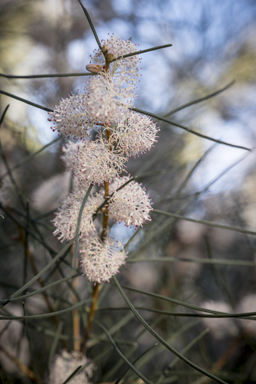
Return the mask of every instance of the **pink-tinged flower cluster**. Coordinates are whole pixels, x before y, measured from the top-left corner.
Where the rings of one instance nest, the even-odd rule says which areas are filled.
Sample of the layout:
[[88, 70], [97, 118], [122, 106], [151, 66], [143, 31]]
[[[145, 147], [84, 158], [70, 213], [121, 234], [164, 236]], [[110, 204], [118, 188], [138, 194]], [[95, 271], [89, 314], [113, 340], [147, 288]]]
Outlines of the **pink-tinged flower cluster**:
[[114, 180], [118, 174], [124, 171], [124, 164], [126, 160], [123, 156], [117, 154], [109, 149], [109, 145], [108, 145], [101, 139], [95, 141], [91, 141], [83, 145], [78, 153], [74, 157], [72, 169], [74, 174], [82, 184], [86, 183], [87, 185], [91, 183], [100, 185], [104, 182], [110, 182]]
[[[137, 55], [121, 59], [111, 62], [109, 72], [100, 71], [97, 76], [92, 76], [88, 82], [84, 94], [72, 95], [65, 99], [61, 100], [59, 105], [56, 105], [53, 112], [49, 112], [49, 121], [53, 122], [52, 130], [69, 137], [73, 136], [76, 139], [81, 139], [90, 135], [93, 128], [100, 124], [111, 124], [120, 119], [123, 113], [132, 106], [135, 93], [136, 80], [138, 75], [138, 69], [139, 59]], [[122, 40], [113, 34], [109, 39], [103, 42], [107, 58], [116, 58], [136, 51], [136, 46], [129, 41]], [[97, 50], [91, 60], [103, 67], [105, 62], [105, 58], [101, 50]]]
[[74, 351], [68, 353], [66, 350], [62, 350], [61, 354], [57, 355], [54, 359], [51, 365], [49, 375], [49, 384], [61, 384], [65, 382], [80, 365], [81, 367], [80, 369], [69, 381], [70, 384], [90, 384], [90, 380], [96, 368], [95, 364], [92, 362], [84, 355]]
[[129, 157], [132, 156], [136, 156], [144, 153], [154, 147], [154, 143], [157, 142], [157, 133], [159, 130], [154, 122], [147, 116], [141, 115], [133, 111], [129, 111], [124, 115], [121, 118], [118, 122], [116, 127], [111, 129], [112, 134], [111, 137], [111, 142], [116, 142], [119, 152]]
[[[55, 218], [51, 221], [56, 228], [52, 235], [58, 236], [58, 240], [62, 242], [65, 240], [70, 240], [75, 237], [78, 218], [83, 199], [86, 193], [85, 189], [82, 188], [77, 191], [71, 192], [66, 198], [63, 202], [61, 206], [56, 213]], [[87, 199], [86, 204], [83, 210], [82, 217], [79, 229], [81, 233], [81, 238], [85, 236], [95, 235], [96, 229], [92, 219], [93, 214], [95, 213], [99, 205], [104, 201], [102, 196], [99, 194], [95, 194], [94, 196]]]
[[[137, 227], [142, 225], [146, 220], [150, 221], [151, 219], [149, 213], [152, 209], [151, 204], [152, 204], [148, 194], [146, 194], [145, 189], [141, 187], [139, 183], [132, 181], [123, 188], [118, 191], [114, 193], [109, 202], [109, 217], [114, 220], [120, 222], [124, 222], [128, 226], [132, 225]], [[127, 177], [121, 177], [120, 180], [120, 186], [130, 179]]]
[[[106, 41], [102, 40], [102, 50], [96, 50], [87, 68], [96, 74], [86, 84], [85, 93], [71, 96], [61, 101], [54, 111], [49, 113], [50, 119], [55, 124], [52, 129], [68, 137], [72, 136], [75, 141], [80, 138], [80, 142], [70, 142], [63, 147], [63, 154], [62, 158], [67, 168], [71, 170], [77, 181], [74, 192], [70, 193], [64, 200], [53, 221], [55, 228], [54, 234], [60, 241], [69, 240], [75, 237], [78, 218], [84, 197], [90, 184], [95, 184], [100, 186], [104, 183], [110, 183], [109, 188], [110, 199], [105, 201], [105, 194], [108, 190], [100, 190], [96, 193], [92, 193], [87, 200], [83, 211], [79, 229], [80, 255], [82, 271], [89, 281], [100, 283], [108, 281], [114, 275], [119, 272], [120, 265], [125, 264], [126, 255], [122, 243], [115, 241], [107, 236], [102, 242], [99, 238], [98, 227], [93, 219], [99, 207], [105, 202], [101, 212], [107, 214], [110, 219], [117, 222], [123, 222], [128, 226], [142, 226], [147, 220], [151, 220], [149, 214], [152, 209], [149, 196], [138, 182], [133, 181], [117, 191], [129, 178], [120, 176], [125, 170], [125, 164], [130, 156], [137, 156], [150, 150], [157, 141], [158, 128], [151, 118], [137, 113], [130, 110], [135, 96], [139, 60], [138, 55], [124, 56], [136, 52], [136, 46], [130, 41], [124, 41], [112, 34]], [[105, 223], [103, 230], [108, 232]]]
[[57, 131], [62, 134], [68, 137], [74, 137], [74, 139], [81, 139], [85, 136], [91, 135], [90, 134], [94, 125], [92, 124], [91, 119], [87, 111], [86, 100], [86, 95], [82, 94], [76, 95], [71, 95], [67, 98], [61, 100], [59, 105], [56, 105], [53, 112], [48, 112], [49, 116], [48, 121], [52, 121], [54, 125], [52, 128], [53, 131]]
[[139, 69], [138, 66], [140, 62], [138, 55], [135, 55], [125, 58], [123, 56], [137, 51], [136, 45], [129, 40], [123, 40], [113, 34], [106, 40], [101, 40], [101, 42], [103, 47], [103, 53], [100, 49], [95, 50], [93, 55], [91, 57], [91, 61], [104, 67], [105, 62], [104, 51], [109, 61], [110, 61], [119, 57], [121, 59], [110, 62], [110, 72], [112, 76], [120, 77], [127, 84], [133, 85], [135, 87]]
[[86, 107], [92, 121], [96, 124], [105, 124], [109, 125], [119, 120], [125, 111], [132, 106], [135, 88], [131, 86], [130, 87], [122, 88], [122, 82], [118, 79], [113, 78], [109, 72], [107, 73], [101, 73], [100, 75], [92, 77], [88, 83], [87, 92]]
[[118, 273], [121, 265], [125, 264], [126, 255], [121, 242], [115, 241], [108, 237], [104, 240], [104, 244], [98, 237], [84, 239], [81, 243], [80, 253], [81, 267], [82, 271], [89, 281], [100, 283], [105, 282], [109, 282], [110, 278]]

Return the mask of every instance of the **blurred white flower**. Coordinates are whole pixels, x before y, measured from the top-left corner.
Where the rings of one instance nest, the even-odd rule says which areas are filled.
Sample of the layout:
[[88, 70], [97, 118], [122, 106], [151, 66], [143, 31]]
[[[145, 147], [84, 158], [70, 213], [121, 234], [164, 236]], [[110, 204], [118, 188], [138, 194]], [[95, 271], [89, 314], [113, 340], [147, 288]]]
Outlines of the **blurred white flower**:
[[124, 164], [126, 160], [124, 157], [117, 154], [113, 151], [111, 151], [109, 145], [101, 139], [94, 141], [90, 141], [80, 148], [80, 150], [74, 160], [72, 169], [74, 174], [78, 178], [81, 183], [93, 183], [102, 184], [104, 181], [109, 182], [113, 181], [116, 177], [118, 173], [124, 172]]
[[138, 155], [150, 150], [154, 145], [158, 138], [157, 133], [160, 129], [158, 129], [155, 123], [153, 123], [152, 119], [147, 116], [142, 115], [132, 111], [128, 111], [125, 115], [121, 116], [120, 120], [118, 122], [116, 127], [111, 129], [112, 134], [110, 139], [112, 143], [116, 142], [117, 146], [117, 150], [129, 157]]
[[33, 192], [31, 198], [32, 206], [39, 211], [44, 212], [57, 208], [61, 203], [61, 202], [67, 194], [70, 188], [71, 172], [65, 172], [55, 175], [42, 182]]
[[123, 248], [123, 244], [108, 237], [104, 240], [104, 244], [97, 236], [89, 238], [83, 239], [80, 245], [80, 250], [81, 268], [88, 280], [97, 283], [108, 282], [111, 277], [119, 272], [119, 267], [125, 263], [126, 256], [125, 252]]
[[[234, 319], [230, 318], [202, 318], [201, 320], [204, 324], [209, 329], [212, 334], [216, 339], [220, 339], [226, 336], [235, 336], [239, 333], [235, 323]], [[220, 301], [208, 301], [201, 304], [200, 306], [204, 308], [212, 310], [217, 312], [232, 313], [232, 309], [227, 303]]]
[[[140, 183], [133, 181], [120, 190], [115, 192], [113, 196], [109, 199], [109, 217], [116, 221], [120, 222], [124, 222], [128, 226], [133, 225], [137, 227], [142, 225], [146, 220], [151, 221], [149, 213], [152, 209], [151, 204], [152, 204], [148, 194], [146, 194], [145, 189], [141, 187]], [[117, 188], [129, 180], [129, 177], [121, 177], [118, 182], [116, 181]]]
[[[256, 294], [251, 293], [244, 297], [243, 298], [240, 302], [237, 308], [237, 312], [239, 313], [256, 312]], [[250, 320], [249, 318], [247, 319], [239, 319], [239, 321], [243, 328], [245, 332], [246, 332], [251, 335], [256, 336], [256, 324], [255, 320]]]
[[73, 372], [80, 366], [82, 367], [78, 372], [69, 382], [71, 384], [89, 384], [89, 381], [93, 374], [93, 372], [96, 368], [95, 364], [83, 355], [78, 352], [73, 351], [69, 353], [68, 351], [63, 350], [60, 355], [55, 356], [54, 360], [51, 366], [49, 376], [49, 384], [60, 384], [64, 383]]
[[[57, 210], [55, 218], [51, 221], [56, 228], [52, 235], [58, 236], [58, 239], [62, 242], [65, 240], [71, 240], [75, 236], [76, 232], [77, 222], [79, 214], [83, 199], [86, 193], [86, 189], [80, 188], [75, 191], [70, 193], [63, 202], [61, 207]], [[96, 229], [92, 219], [93, 214], [97, 208], [103, 201], [102, 195], [96, 194], [92, 197], [91, 195], [87, 200], [84, 208], [80, 225], [79, 230], [81, 233], [81, 237], [90, 235], [95, 233]]]
[[58, 130], [57, 131], [66, 136], [71, 137], [71, 135], [75, 139], [82, 139], [85, 137], [90, 135], [91, 131], [94, 126], [91, 121], [91, 119], [87, 111], [86, 100], [86, 95], [82, 94], [77, 95], [71, 95], [65, 99], [61, 99], [60, 104], [55, 106], [54, 111], [48, 113], [51, 117], [48, 118], [48, 121], [54, 122], [54, 126], [50, 128], [54, 131]]

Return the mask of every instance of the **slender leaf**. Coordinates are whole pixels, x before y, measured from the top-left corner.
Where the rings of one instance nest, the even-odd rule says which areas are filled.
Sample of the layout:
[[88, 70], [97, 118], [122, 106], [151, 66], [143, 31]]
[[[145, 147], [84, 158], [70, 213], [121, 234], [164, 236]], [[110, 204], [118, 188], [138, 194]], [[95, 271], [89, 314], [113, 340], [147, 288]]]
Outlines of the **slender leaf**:
[[58, 280], [37, 290], [36, 290], [25, 295], [9, 298], [8, 299], [0, 300], [0, 303], [4, 303], [14, 301], [24, 300], [30, 297], [41, 293], [47, 290], [48, 289], [53, 287], [61, 283], [74, 278], [78, 276], [81, 276], [81, 273], [77, 273], [79, 274], [72, 275]]
[[35, 103], [32, 103], [32, 102], [22, 98], [9, 93], [2, 90], [0, 90], [0, 94], [2, 94], [18, 100], [25, 103], [48, 112], [53, 112], [53, 110], [48, 108]]
[[256, 262], [250, 261], [236, 260], [230, 259], [224, 260], [226, 259], [211, 259], [199, 258], [171, 257], [156, 257], [152, 258], [136, 258], [132, 259], [130, 258], [125, 262], [128, 263], [135, 263], [140, 262], [138, 263], [149, 262], [180, 262], [178, 261], [197, 263], [207, 264], [211, 265], [212, 264], [216, 264], [232, 266], [233, 266], [256, 267]]
[[75, 239], [75, 243], [74, 260], [73, 267], [75, 270], [76, 266], [76, 261], [78, 256], [79, 240], [79, 231], [80, 225], [82, 218], [83, 211], [87, 200], [90, 194], [93, 187], [93, 183], [92, 185], [91, 183], [88, 189], [82, 202], [78, 217], [77, 222]]
[[8, 109], [10, 105], [9, 104], [5, 107], [4, 111], [1, 116], [0, 121], [0, 127], [2, 123], [3, 122]]
[[195, 223], [207, 225], [207, 226], [219, 228], [229, 230], [255, 236], [256, 234], [256, 232], [254, 231], [247, 230], [239, 227], [237, 227], [225, 225], [220, 224], [209, 221], [203, 220], [194, 219], [190, 218], [180, 215], [174, 213], [170, 213], [155, 209], [150, 213], [154, 213], [170, 217], [177, 219], [193, 222]]
[[194, 100], [190, 102], [184, 104], [179, 107], [172, 110], [163, 116], [166, 117], [176, 112], [186, 108], [197, 103], [204, 101], [217, 95], [221, 93], [229, 88], [235, 84], [235, 80], [234, 80], [222, 88], [212, 93], [200, 98]]
[[220, 315], [220, 317], [224, 315], [224, 317], [238, 317], [238, 318], [242, 316], [244, 317], [255, 316], [256, 312], [239, 313], [233, 314], [222, 312], [212, 310], [200, 307], [184, 302], [161, 295], [146, 291], [143, 291], [132, 287], [126, 286], [122, 286], [122, 288], [132, 291], [140, 293], [144, 295], [150, 296], [156, 298], [176, 304], [188, 308], [203, 312], [208, 313], [215, 315]]
[[64, 309], [58, 311], [47, 313], [35, 315], [19, 316], [10, 316], [2, 315], [0, 316], [0, 320], [22, 320], [27, 319], [31, 320], [34, 319], [39, 319], [51, 317], [64, 314], [73, 310], [79, 307], [83, 306], [88, 303], [91, 302], [91, 299], [86, 299], [74, 305]]
[[85, 14], [90, 26], [93, 33], [96, 41], [100, 49], [102, 49], [102, 47], [99, 39], [94, 26], [89, 14], [87, 10], [82, 4], [80, 0], [77, 1], [80, 3], [80, 4]]
[[[134, 307], [138, 310], [142, 310], [163, 315], [182, 317], [214, 318], [240, 318], [248, 320], [256, 320], [256, 317], [252, 317], [252, 316], [256, 316], [256, 312], [239, 313], [231, 314], [226, 313], [210, 315], [194, 313], [188, 313], [171, 311], [155, 309], [155, 308], [139, 306]], [[129, 310], [129, 308], [125, 307], [102, 307], [97, 309], [98, 311], [111, 310]]]
[[55, 74], [45, 74], [27, 75], [9, 75], [1, 73], [0, 72], [0, 77], [3, 77], [11, 79], [13, 78], [16, 79], [25, 79], [44, 78], [49, 78], [68, 77], [87, 76], [92, 76], [97, 75], [99, 74], [85, 72], [87, 73], [73, 73]]
[[115, 276], [113, 276], [113, 278], [118, 289], [127, 304], [130, 308], [131, 310], [137, 318], [150, 333], [162, 344], [169, 350], [174, 354], [177, 356], [187, 364], [198, 371], [216, 381], [222, 384], [227, 384], [227, 383], [216, 376], [208, 372], [191, 361], [184, 356], [175, 349], [168, 344], [158, 333], [153, 330], [137, 311], [133, 305], [125, 294]]
[[82, 366], [81, 364], [80, 366], [78, 366], [75, 370], [63, 383], [63, 384], [67, 384], [80, 370], [81, 370]]
[[246, 147], [233, 144], [229, 143], [216, 139], [213, 138], [195, 131], [183, 125], [167, 119], [146, 111], [136, 108], [129, 108], [132, 110], [145, 115], [150, 116], [156, 119], [170, 124], [180, 128], [200, 137], [206, 139], [213, 141], [217, 143], [229, 146], [236, 148], [242, 149], [250, 151], [252, 150]]
[[[207, 329], [203, 331], [194, 339], [180, 352], [183, 354], [184, 354], [188, 351], [199, 341], [205, 336], [205, 334], [209, 332], [209, 330]], [[174, 366], [178, 363], [180, 359], [177, 356], [171, 363], [164, 371], [156, 383], [156, 384], [160, 384], [167, 375], [167, 373], [171, 371]]]
[[117, 60], [133, 56], [157, 50], [171, 47], [173, 45], [171, 44], [165, 44], [167, 45], [158, 46], [151, 48], [143, 50], [136, 51], [131, 53], [120, 56], [110, 61], [111, 62], [113, 62]]
[[187, 175], [184, 180], [178, 188], [178, 189], [175, 194], [172, 198], [173, 201], [179, 197], [182, 190], [186, 185], [188, 181], [191, 177], [194, 172], [197, 168], [202, 162], [209, 153], [214, 149], [217, 144], [214, 144], [204, 153], [194, 165]]
[[69, 241], [65, 246], [49, 263], [35, 276], [28, 282], [19, 289], [14, 293], [10, 296], [10, 298], [14, 298], [16, 297], [25, 290], [29, 287], [36, 281], [38, 280], [38, 278], [42, 276], [61, 256], [65, 254], [65, 253], [70, 247], [73, 244], [74, 240], [75, 239], [73, 239]]
[[[37, 151], [29, 155], [22, 160], [17, 164], [10, 168], [10, 172], [12, 172], [20, 167], [28, 161], [30, 160], [47, 148], [55, 143], [60, 140], [60, 137], [57, 138], [53, 140], [49, 143], [45, 145]], [[8, 172], [7, 172], [1, 176], [0, 179], [2, 179], [8, 175]]]
[[[155, 344], [151, 346], [142, 353], [138, 358], [134, 360], [133, 365], [134, 365], [148, 353], [158, 345], [156, 342]], [[115, 384], [117, 384], [123, 379], [125, 375], [129, 372], [130, 368], [127, 368], [127, 369], [124, 373], [119, 379], [115, 381]]]
[[138, 376], [148, 384], [152, 384], [142, 373], [138, 371], [134, 365], [130, 363], [130, 362], [124, 355], [120, 350], [107, 330], [103, 325], [96, 320], [95, 319], [95, 324], [101, 328], [106, 334], [116, 351], [121, 357], [129, 366]]

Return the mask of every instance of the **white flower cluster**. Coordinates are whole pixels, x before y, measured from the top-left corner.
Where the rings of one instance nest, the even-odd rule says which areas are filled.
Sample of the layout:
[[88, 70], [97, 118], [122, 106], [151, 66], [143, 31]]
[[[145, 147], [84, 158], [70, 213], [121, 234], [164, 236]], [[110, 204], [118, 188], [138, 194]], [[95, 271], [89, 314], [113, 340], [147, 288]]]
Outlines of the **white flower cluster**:
[[118, 146], [120, 153], [127, 156], [127, 157], [140, 155], [148, 151], [153, 147], [157, 137], [156, 135], [159, 130], [153, 122], [151, 118], [144, 116], [132, 111], [128, 111], [128, 113], [119, 120], [116, 128], [111, 128], [112, 135], [111, 136], [111, 142], [116, 142]]
[[[139, 70], [138, 66], [140, 62], [138, 55], [131, 56], [126, 58], [124, 56], [131, 53], [137, 51], [136, 45], [129, 40], [122, 40], [113, 34], [106, 40], [100, 40], [103, 46], [102, 50], [98, 49], [94, 51], [94, 55], [91, 56], [91, 62], [98, 64], [104, 68], [105, 64], [105, 56], [110, 62], [110, 72], [113, 77], [114, 74], [116, 78], [120, 78], [125, 81], [126, 85], [131, 87], [127, 91], [126, 95], [130, 94], [134, 94], [134, 90], [135, 88]], [[119, 60], [111, 61], [118, 58], [120, 58]]]
[[[149, 197], [141, 186], [141, 185], [134, 181], [132, 181], [127, 185], [123, 188], [118, 191], [115, 191], [109, 202], [109, 217], [113, 219], [114, 221], [123, 222], [128, 226], [132, 225], [137, 227], [142, 225], [146, 220], [150, 221], [151, 219], [149, 213], [152, 209]], [[127, 177], [123, 177], [119, 179], [119, 184], [123, 184], [130, 179]]]
[[[55, 108], [54, 112], [50, 112], [50, 119], [55, 125], [53, 129], [64, 135], [80, 141], [66, 144], [62, 158], [67, 168], [73, 172], [78, 182], [73, 192], [68, 195], [59, 209], [53, 221], [55, 228], [54, 234], [61, 241], [74, 239], [80, 210], [88, 186], [92, 184], [100, 186], [105, 183], [105, 192], [101, 190], [90, 195], [85, 204], [79, 229], [81, 268], [88, 280], [99, 283], [107, 281], [118, 272], [121, 265], [125, 263], [126, 256], [123, 244], [110, 238], [105, 224], [103, 223], [101, 241], [98, 234], [99, 224], [93, 218], [101, 205], [100, 213], [115, 222], [123, 222], [128, 226], [142, 226], [145, 221], [150, 219], [151, 201], [142, 186], [134, 181], [128, 183], [129, 177], [120, 177], [121, 173], [125, 172], [125, 164], [130, 156], [137, 156], [144, 153], [152, 148], [157, 140], [158, 129], [152, 119], [130, 110], [135, 96], [135, 89], [139, 62], [138, 55], [126, 56], [136, 51], [136, 46], [130, 41], [124, 41], [112, 34], [106, 41], [102, 41], [102, 48], [95, 51], [87, 68], [98, 73], [87, 82], [85, 93], [62, 100]], [[92, 140], [92, 130], [96, 131], [96, 138]]]
[[65, 350], [62, 350], [61, 354], [56, 356], [55, 357], [50, 369], [49, 378], [49, 384], [61, 384], [65, 382], [80, 365], [81, 367], [80, 369], [69, 382], [71, 384], [90, 384], [90, 378], [92, 377], [93, 373], [96, 368], [94, 364], [87, 358], [83, 355], [77, 352], [73, 351], [69, 353]]
[[74, 174], [80, 181], [88, 184], [92, 183], [96, 183], [99, 185], [105, 182], [112, 182], [116, 177], [120, 173], [124, 170], [124, 166], [125, 158], [119, 155], [113, 149], [111, 152], [109, 144], [105, 142], [101, 139], [95, 141], [91, 141], [83, 146], [74, 158], [74, 161], [72, 169]]
[[[54, 235], [58, 235], [58, 239], [61, 241], [67, 240], [69, 241], [75, 236], [78, 219], [79, 214], [80, 210], [86, 190], [83, 188], [76, 188], [75, 191], [70, 193], [63, 202], [61, 206], [56, 213], [55, 217], [52, 221], [56, 229], [53, 233]], [[95, 233], [96, 229], [92, 219], [93, 214], [96, 212], [97, 208], [104, 200], [101, 195], [96, 194], [92, 197], [89, 197], [84, 208], [79, 229], [81, 233], [81, 237], [89, 236]]]
[[126, 255], [123, 249], [123, 244], [112, 239], [108, 237], [105, 239], [104, 243], [96, 237], [90, 239], [89, 238], [82, 241], [82, 245], [80, 253], [81, 255], [81, 267], [89, 281], [101, 283], [105, 281], [109, 281], [111, 277], [119, 272], [119, 267], [123, 264], [125, 264]]

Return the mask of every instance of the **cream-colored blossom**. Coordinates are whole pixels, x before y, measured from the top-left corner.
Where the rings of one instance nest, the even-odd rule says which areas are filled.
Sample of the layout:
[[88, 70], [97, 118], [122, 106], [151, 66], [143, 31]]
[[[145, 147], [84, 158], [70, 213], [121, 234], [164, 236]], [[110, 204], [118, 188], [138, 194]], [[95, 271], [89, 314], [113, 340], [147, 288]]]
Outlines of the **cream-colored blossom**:
[[119, 120], [127, 109], [131, 107], [133, 102], [135, 89], [133, 86], [122, 87], [122, 82], [118, 77], [117, 79], [113, 78], [109, 72], [108, 73], [102, 72], [100, 75], [91, 77], [87, 84], [86, 105], [90, 118], [95, 124], [111, 124]]
[[126, 255], [121, 242], [115, 241], [108, 237], [104, 240], [104, 244], [97, 236], [89, 238], [85, 238], [80, 244], [80, 251], [81, 267], [82, 271], [89, 281], [97, 283], [108, 282], [111, 277], [119, 273], [119, 269], [121, 265], [125, 264]]
[[55, 105], [54, 111], [48, 113], [51, 117], [47, 119], [53, 122], [55, 126], [51, 127], [53, 131], [57, 131], [62, 134], [69, 137], [74, 137], [74, 139], [82, 139], [87, 136], [89, 136], [94, 126], [88, 113], [86, 103], [86, 94], [80, 94], [76, 95], [71, 95], [65, 99], [61, 99], [59, 105]]
[[121, 118], [118, 122], [116, 127], [111, 129], [112, 134], [111, 137], [111, 142], [116, 142], [118, 151], [123, 154], [127, 156], [136, 156], [150, 150], [154, 145], [158, 138], [157, 133], [160, 129], [158, 129], [156, 125], [149, 116], [142, 115], [132, 111], [128, 111], [125, 115], [121, 116]]
[[[52, 221], [56, 229], [53, 233], [53, 235], [58, 236], [59, 241], [70, 240], [75, 236], [76, 232], [77, 222], [80, 210], [84, 197], [86, 193], [86, 189], [80, 187], [79, 189], [75, 191], [70, 193], [63, 202], [61, 207], [58, 210], [55, 217]], [[89, 196], [84, 207], [79, 229], [81, 233], [81, 237], [87, 236], [95, 233], [96, 229], [92, 219], [92, 215], [93, 215], [97, 208], [103, 201], [103, 197], [99, 194], [94, 194], [94, 196]]]
[[103, 52], [99, 49], [95, 50], [94, 53], [91, 57], [91, 61], [104, 67], [105, 61], [105, 57], [103, 53], [104, 52], [109, 62], [115, 58], [122, 57], [118, 60], [114, 61], [110, 64], [110, 72], [112, 76], [119, 77], [128, 84], [135, 86], [138, 75], [138, 66], [140, 62], [138, 55], [134, 55], [126, 58], [123, 58], [124, 55], [138, 51], [136, 45], [129, 40], [123, 40], [113, 34], [106, 40], [100, 40], [103, 47]]
[[89, 384], [94, 371], [96, 368], [95, 364], [92, 362], [85, 356], [76, 351], [68, 352], [65, 350], [63, 350], [60, 355], [56, 355], [51, 366], [49, 376], [49, 384], [60, 384], [64, 383], [73, 372], [80, 366], [81, 366], [80, 370], [75, 375], [69, 382], [71, 384]]
[[124, 157], [117, 154], [113, 151], [111, 151], [109, 145], [101, 138], [95, 141], [91, 141], [82, 146], [80, 150], [74, 159], [72, 170], [77, 177], [81, 183], [96, 183], [100, 185], [104, 182], [110, 182], [115, 179], [117, 175], [123, 171], [125, 167], [124, 164], [126, 160]]
[[[128, 226], [133, 225], [137, 227], [142, 225], [146, 220], [151, 221], [149, 213], [152, 209], [151, 204], [152, 204], [148, 194], [146, 194], [145, 189], [141, 187], [139, 183], [132, 181], [120, 190], [115, 192], [109, 201], [109, 217], [116, 221], [120, 222], [124, 222]], [[119, 179], [119, 181], [116, 185], [120, 186], [130, 179], [126, 176]]]

